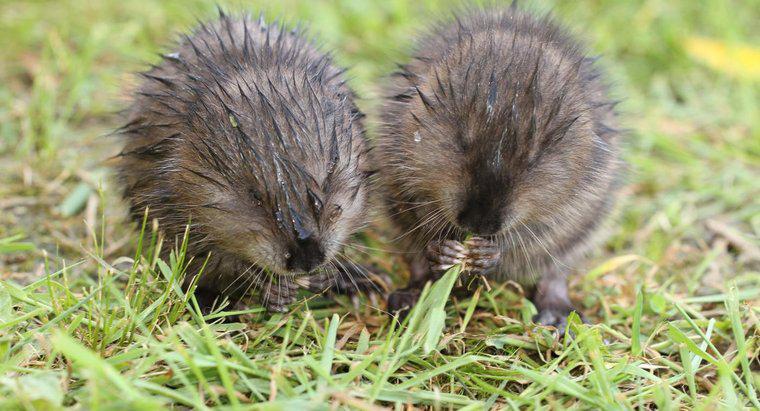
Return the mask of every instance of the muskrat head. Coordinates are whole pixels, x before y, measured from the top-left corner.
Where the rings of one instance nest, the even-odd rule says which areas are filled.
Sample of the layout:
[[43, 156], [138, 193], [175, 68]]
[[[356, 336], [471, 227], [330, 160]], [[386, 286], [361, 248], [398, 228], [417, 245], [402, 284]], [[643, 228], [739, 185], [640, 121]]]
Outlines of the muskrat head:
[[358, 169], [337, 171], [320, 180], [311, 176], [303, 168], [299, 171], [283, 162], [271, 174], [282, 179], [278, 182], [276, 177], [268, 181], [252, 174], [235, 177], [235, 185], [226, 189], [214, 184], [204, 184], [210, 201], [203, 207], [197, 218], [197, 226], [206, 236], [205, 241], [215, 244], [215, 248], [236, 256], [251, 264], [276, 274], [289, 275], [308, 273], [333, 259], [347, 239], [364, 221], [364, 206], [367, 189]]
[[414, 191], [432, 207], [441, 208], [450, 225], [463, 232], [484, 236], [498, 235], [516, 225], [542, 222], [548, 224], [554, 219], [568, 216], [567, 210], [576, 195], [587, 189], [589, 174], [593, 172], [596, 151], [605, 144], [594, 132], [581, 96], [584, 92], [577, 65], [561, 62], [535, 52], [524, 52], [521, 60], [510, 62], [509, 58], [480, 61], [451, 56], [452, 61], [442, 62], [425, 76], [417, 76], [415, 85], [397, 100], [407, 107], [397, 130], [404, 155], [403, 170], [397, 172], [404, 192]]
[[[184, 138], [181, 148], [177, 191], [185, 193], [184, 203], [203, 202], [196, 207], [192, 217], [192, 232], [197, 235], [199, 244], [207, 244], [209, 250], [225, 253], [275, 274], [292, 275], [307, 273], [330, 262], [337, 254], [349, 236], [365, 224], [366, 187], [363, 130], [356, 110], [346, 102], [329, 106], [323, 110], [327, 120], [311, 123], [312, 129], [292, 131], [286, 120], [271, 116], [268, 123], [246, 113], [237, 113], [231, 128], [229, 118], [220, 116], [219, 125], [209, 125], [215, 132], [214, 139], [200, 135]], [[201, 120], [212, 123], [215, 118], [209, 117]]]

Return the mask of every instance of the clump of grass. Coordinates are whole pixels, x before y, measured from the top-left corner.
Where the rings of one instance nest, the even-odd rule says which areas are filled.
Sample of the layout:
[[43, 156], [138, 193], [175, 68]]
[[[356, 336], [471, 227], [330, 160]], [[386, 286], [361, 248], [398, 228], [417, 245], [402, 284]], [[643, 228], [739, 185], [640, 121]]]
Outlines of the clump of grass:
[[[700, 301], [687, 301], [665, 294], [660, 302], [653, 302], [654, 292], [640, 286], [631, 313], [631, 338], [606, 324], [584, 325], [576, 315], [570, 320], [571, 336], [556, 342], [553, 332], [518, 320], [531, 317], [533, 309], [522, 296], [503, 286], [488, 291], [479, 288], [470, 299], [452, 300], [450, 293], [462, 268], [456, 265], [437, 282], [425, 289], [419, 302], [401, 325], [375, 307], [365, 307], [369, 315], [347, 310], [348, 302], [333, 308], [308, 299], [287, 315], [266, 316], [258, 306], [245, 312], [243, 323], [224, 323], [217, 320], [234, 313], [220, 312], [202, 316], [192, 294], [181, 289], [187, 263], [184, 241], [165, 263], [160, 259], [161, 239], [144, 224], [135, 256], [108, 263], [95, 253], [89, 256], [99, 267], [90, 285], [72, 291], [70, 271], [81, 263], [63, 267], [24, 287], [5, 281], [0, 289], [2, 374], [7, 376], [0, 381], [0, 403], [6, 407], [51, 408], [77, 404], [87, 407], [125, 406], [135, 410], [175, 405], [199, 408], [220, 405], [236, 407], [260, 401], [288, 408], [321, 401], [359, 409], [387, 403], [484, 408], [496, 405], [517, 408], [542, 405], [575, 406], [586, 408], [689, 407], [707, 403], [716, 406], [758, 406], [751, 361], [757, 355], [757, 339], [743, 328], [752, 312], [740, 302], [760, 297], [760, 288], [701, 297]], [[700, 308], [721, 301], [721, 320], [704, 318]], [[669, 315], [654, 324], [643, 324], [655, 303]]]

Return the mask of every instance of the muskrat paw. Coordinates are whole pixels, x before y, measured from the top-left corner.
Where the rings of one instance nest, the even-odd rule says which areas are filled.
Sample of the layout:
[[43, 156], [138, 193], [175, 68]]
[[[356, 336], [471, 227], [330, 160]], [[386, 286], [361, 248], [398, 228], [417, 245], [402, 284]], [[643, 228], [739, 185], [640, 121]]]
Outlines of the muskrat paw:
[[389, 291], [391, 282], [389, 278], [385, 275], [374, 272], [366, 267], [354, 264], [345, 264], [338, 270], [333, 270], [329, 271], [325, 270], [302, 277], [297, 280], [298, 284], [312, 292], [317, 293], [321, 293], [345, 295], [355, 295], [359, 293], [370, 294], [380, 294], [385, 295]]
[[538, 314], [534, 316], [533, 321], [535, 323], [544, 326], [550, 326], [556, 328], [557, 335], [560, 337], [564, 336], [567, 325], [567, 317], [574, 311], [578, 313], [584, 323], [587, 323], [585, 317], [572, 306], [558, 306], [556, 307], [551, 307], [539, 308]]
[[[239, 299], [230, 296], [226, 296], [215, 289], [203, 287], [199, 287], [194, 290], [194, 295], [200, 309], [201, 315], [206, 316], [213, 314], [223, 308], [221, 307], [224, 305], [223, 311], [229, 311], [243, 308]], [[229, 323], [240, 322], [241, 318], [237, 315], [224, 315], [226, 316], [220, 317], [222, 322]], [[224, 301], [227, 301], [226, 306]]]
[[285, 313], [289, 311], [288, 307], [295, 302], [295, 298], [287, 298], [282, 296], [276, 295], [274, 296], [271, 295], [264, 297], [263, 302], [264, 307], [271, 313]]
[[485, 239], [481, 237], [473, 237], [465, 241], [464, 246], [467, 251], [466, 268], [471, 274], [479, 275], [483, 275], [495, 267], [498, 263], [501, 256], [499, 247], [493, 241]]
[[406, 288], [404, 289], [397, 290], [389, 294], [387, 301], [387, 311], [398, 318], [401, 322], [416, 304], [420, 296], [421, 290], [416, 288]]
[[430, 268], [435, 272], [442, 272], [447, 270], [457, 264], [461, 264], [467, 257], [467, 251], [464, 245], [457, 241], [453, 240], [444, 240], [442, 241], [434, 241], [429, 244], [426, 249], [425, 255], [430, 264]]
[[288, 311], [288, 306], [292, 304], [296, 301], [296, 297], [298, 290], [298, 285], [290, 281], [282, 281], [277, 283], [271, 282], [269, 284], [261, 293], [260, 298], [264, 307], [270, 312], [279, 312], [283, 313]]
[[206, 316], [214, 312], [215, 307], [219, 307], [222, 302], [223, 302], [223, 298], [219, 292], [206, 288], [199, 287], [195, 289], [194, 294], [202, 315]]

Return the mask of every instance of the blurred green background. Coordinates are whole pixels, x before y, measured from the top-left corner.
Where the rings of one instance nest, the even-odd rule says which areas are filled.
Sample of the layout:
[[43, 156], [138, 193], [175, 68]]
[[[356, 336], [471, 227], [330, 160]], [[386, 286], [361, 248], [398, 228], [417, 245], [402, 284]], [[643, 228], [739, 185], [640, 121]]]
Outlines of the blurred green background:
[[[608, 242], [588, 264], [596, 269], [573, 280], [574, 297], [594, 322], [605, 323], [621, 335], [631, 336], [631, 310], [639, 283], [656, 295], [645, 312], [647, 332], [657, 333], [672, 315], [661, 298], [682, 301], [698, 319], [717, 318], [726, 328], [727, 314], [702, 295], [723, 295], [733, 281], [743, 294], [741, 321], [749, 337], [757, 333], [760, 255], [760, 0], [625, 0], [553, 1], [519, 1], [522, 6], [538, 13], [551, 12], [599, 54], [615, 98], [621, 99], [621, 117], [627, 132], [625, 157], [629, 163], [628, 183]], [[188, 31], [196, 20], [216, 17], [215, 2], [195, 0], [112, 0], [22, 1], [0, 0], [0, 280], [25, 284], [49, 271], [46, 264], [59, 267], [63, 261], [86, 261], [73, 270], [73, 276], [93, 273], [98, 263], [87, 259], [93, 249], [107, 261], [132, 253], [137, 238], [103, 161], [119, 151], [119, 142], [107, 134], [121, 123], [118, 115], [135, 80], [134, 73], [157, 61], [179, 32]], [[383, 78], [409, 55], [413, 36], [440, 18], [449, 19], [459, 2], [424, 0], [287, 0], [279, 1], [219, 1], [228, 12], [249, 11], [308, 25], [314, 38], [335, 54], [339, 63], [349, 67], [350, 80], [372, 120]], [[401, 277], [401, 268], [380, 251], [368, 256]], [[730, 329], [722, 330], [721, 348], [732, 347]], [[704, 371], [705, 381], [715, 381], [715, 369]], [[676, 354], [666, 349], [652, 359]], [[682, 404], [699, 405], [698, 396], [687, 401]], [[382, 244], [382, 235], [370, 240]]]

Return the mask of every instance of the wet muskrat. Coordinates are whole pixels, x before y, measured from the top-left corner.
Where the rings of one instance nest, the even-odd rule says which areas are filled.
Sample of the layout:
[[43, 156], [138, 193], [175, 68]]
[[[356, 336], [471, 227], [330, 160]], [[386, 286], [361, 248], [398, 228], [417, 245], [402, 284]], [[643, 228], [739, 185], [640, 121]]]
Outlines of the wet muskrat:
[[291, 30], [279, 23], [267, 24], [264, 20], [230, 16], [220, 12], [220, 19], [209, 24], [201, 24], [191, 34], [182, 36], [174, 51], [163, 55], [163, 60], [141, 75], [142, 81], [134, 93], [125, 124], [120, 130], [125, 142], [117, 171], [134, 219], [140, 222], [147, 208], [169, 241], [180, 241], [189, 223], [189, 253], [193, 258], [186, 285], [192, 281], [205, 261], [203, 274], [198, 280], [196, 295], [207, 309], [223, 295], [235, 301], [257, 288], [268, 309], [281, 312], [294, 300], [298, 287], [319, 291], [330, 288], [341, 291], [367, 284], [362, 268], [341, 257], [341, 249], [350, 236], [367, 223], [367, 179], [365, 130], [359, 109], [339, 67], [334, 66], [331, 56], [318, 50], [298, 29]]
[[374, 156], [389, 212], [401, 235], [411, 273], [409, 285], [389, 296], [389, 309], [393, 311], [413, 306], [425, 281], [438, 277], [446, 268], [465, 261], [469, 272], [497, 280], [514, 280], [529, 289], [538, 311], [537, 322], [562, 328], [567, 314], [574, 309], [568, 296], [566, 279], [598, 241], [603, 223], [615, 200], [621, 166], [615, 111], [593, 59], [588, 57], [583, 47], [549, 17], [537, 17], [513, 7], [471, 10], [460, 13], [452, 23], [442, 24], [417, 40], [415, 55], [391, 79], [382, 115], [382, 125]]

